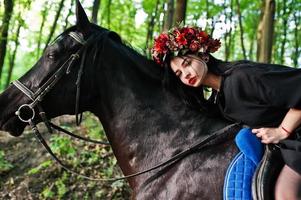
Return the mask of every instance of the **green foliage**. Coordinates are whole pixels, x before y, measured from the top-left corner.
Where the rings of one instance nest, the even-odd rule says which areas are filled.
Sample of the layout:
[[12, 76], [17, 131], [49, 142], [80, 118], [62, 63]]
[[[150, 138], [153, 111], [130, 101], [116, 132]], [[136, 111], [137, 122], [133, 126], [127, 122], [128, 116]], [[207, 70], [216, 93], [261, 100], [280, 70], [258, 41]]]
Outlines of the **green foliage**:
[[52, 186], [46, 186], [43, 190], [41, 194], [42, 199], [53, 199], [55, 196], [55, 199], [63, 199], [67, 192], [69, 191], [67, 186], [66, 183], [67, 182], [69, 177], [67, 173], [65, 172], [64, 171], [63, 175], [52, 184], [50, 185]]
[[54, 153], [55, 153], [60, 156], [64, 155], [65, 156], [68, 158], [73, 158], [71, 157], [75, 156], [76, 152], [75, 148], [72, 146], [72, 142], [71, 141], [68, 137], [64, 136], [53, 136], [50, 140], [50, 146]]
[[53, 164], [52, 160], [48, 160], [42, 163], [36, 167], [31, 169], [27, 172], [28, 175], [32, 175], [42, 172], [40, 171], [49, 167]]
[[[28, 175], [35, 175], [34, 179], [37, 178], [43, 174], [46, 178], [42, 184], [43, 184], [40, 194], [40, 199], [117, 199], [125, 199], [129, 195], [128, 186], [125, 181], [119, 181], [111, 183], [88, 181], [75, 175], [69, 173], [62, 169], [53, 160], [48, 160], [43, 162], [33, 169], [29, 170]], [[75, 139], [71, 141], [69, 137], [54, 134], [51, 136], [49, 144], [52, 149], [60, 158], [64, 162], [72, 169], [82, 174], [94, 177], [105, 178], [110, 178], [121, 175], [115, 158], [110, 147], [108, 146], [97, 145], [88, 143]], [[73, 124], [66, 123], [62, 122], [61, 126], [79, 135], [92, 138], [96, 140], [107, 140], [103, 129], [100, 125], [99, 121], [92, 113], [85, 113], [82, 125], [74, 130]], [[54, 179], [50, 179], [53, 175]]]
[[5, 159], [5, 155], [4, 151], [0, 150], [0, 174], [3, 172], [9, 171], [12, 167], [13, 169], [13, 165], [11, 164]]
[[52, 199], [55, 195], [55, 194], [51, 189], [50, 187], [46, 187], [42, 192], [41, 196], [42, 196], [43, 199], [50, 199], [48, 198]]
[[[22, 24], [21, 35], [19, 39], [20, 47], [17, 54], [12, 76], [12, 80], [19, 77], [32, 67], [42, 53], [57, 10], [57, 6], [61, 0], [54, 0], [43, 2], [24, 0], [17, 0], [15, 5], [9, 31], [7, 53], [2, 77], [0, 81], [0, 90], [3, 89], [8, 73], [9, 60], [14, 48], [13, 40], [16, 39], [16, 32], [17, 24]], [[150, 18], [154, 13], [157, 1], [149, 0], [102, 0], [99, 12], [99, 24], [104, 27], [115, 31], [122, 36], [123, 40], [128, 42], [141, 53], [145, 54], [149, 52], [145, 47], [147, 32], [149, 25]], [[273, 61], [291, 66], [296, 59], [300, 65], [300, 52], [297, 41], [301, 32], [295, 34], [295, 28], [300, 29], [300, 10], [301, 0], [288, 0], [286, 3], [289, 12], [284, 13], [283, 8], [285, 1], [276, 0], [275, 31], [273, 54]], [[230, 49], [230, 60], [242, 59], [241, 47], [239, 36], [240, 32], [238, 27], [237, 10], [236, 0], [226, 0], [222, 1], [218, 0], [211, 1], [205, 0], [190, 0], [187, 5], [186, 20], [186, 24], [198, 24], [201, 20], [207, 20], [206, 28], [210, 33], [214, 24], [217, 30], [220, 22], [222, 27], [227, 27], [224, 23], [230, 23], [229, 19], [230, 13], [233, 17], [232, 24], [233, 43]], [[261, 12], [262, 1], [239, 0], [242, 17], [244, 32], [244, 40], [246, 48], [248, 52], [248, 59], [256, 60], [256, 34]], [[74, 2], [72, 8], [70, 7], [72, 0], [66, 0], [64, 6], [61, 16], [58, 21], [54, 36], [62, 32], [65, 27], [75, 24], [74, 15]], [[155, 20], [154, 32], [151, 40], [162, 31], [163, 17], [166, 12], [163, 7], [167, 2], [167, 0], [159, 0], [159, 13]], [[82, 1], [83, 5], [87, 12], [90, 17], [93, 3]], [[284, 30], [287, 30], [284, 53], [284, 58], [281, 48], [283, 41]], [[136, 20], [141, 18], [140, 13], [144, 13], [146, 17], [141, 25], [137, 25]], [[216, 54], [217, 57], [224, 58], [224, 51], [222, 50]], [[287, 27], [283, 28], [283, 20], [289, 20]], [[226, 30], [219, 36], [223, 39], [226, 35]], [[297, 16], [299, 22], [295, 22], [293, 15]], [[1, 10], [0, 17], [3, 16], [3, 10]], [[70, 10], [71, 16], [67, 17]], [[223, 20], [227, 15], [227, 21]], [[221, 31], [215, 30], [216, 33]]]
[[55, 183], [55, 187], [56, 185], [57, 191], [58, 199], [62, 199], [64, 196], [68, 191], [67, 186], [66, 188], [65, 181], [67, 180], [68, 176], [66, 173], [67, 172], [64, 172], [62, 178], [59, 178]]

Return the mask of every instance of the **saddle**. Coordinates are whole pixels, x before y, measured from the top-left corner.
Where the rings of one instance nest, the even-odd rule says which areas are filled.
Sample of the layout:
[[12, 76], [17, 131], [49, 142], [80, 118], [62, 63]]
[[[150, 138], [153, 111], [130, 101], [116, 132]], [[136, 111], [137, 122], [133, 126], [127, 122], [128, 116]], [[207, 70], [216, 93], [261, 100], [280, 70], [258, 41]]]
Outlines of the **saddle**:
[[279, 148], [274, 145], [263, 145], [257, 137], [253, 134], [249, 128], [242, 128], [236, 136], [235, 141], [240, 151], [232, 161], [228, 168], [225, 178], [223, 200], [267, 200], [274, 199], [274, 187], [278, 176], [284, 164]]
[[276, 181], [280, 173], [280, 172], [284, 165], [284, 162], [279, 148], [274, 145], [266, 145], [265, 152], [261, 161], [258, 168], [257, 168], [253, 177], [252, 184], [252, 194], [253, 200], [271, 200], [275, 199], [274, 196], [274, 190]]

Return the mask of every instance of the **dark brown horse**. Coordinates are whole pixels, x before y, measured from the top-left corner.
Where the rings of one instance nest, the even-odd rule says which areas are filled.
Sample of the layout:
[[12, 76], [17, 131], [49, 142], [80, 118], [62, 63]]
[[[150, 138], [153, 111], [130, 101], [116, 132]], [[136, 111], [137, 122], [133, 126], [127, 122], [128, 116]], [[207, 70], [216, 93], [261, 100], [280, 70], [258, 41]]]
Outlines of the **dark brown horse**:
[[[64, 32], [47, 49], [31, 70], [18, 80], [34, 93], [62, 66], [69, 60], [72, 54], [78, 53], [81, 58], [72, 60], [72, 64], [65, 69], [70, 73], [65, 73], [45, 96], [38, 102], [50, 119], [64, 114], [75, 114], [74, 108], [76, 103], [77, 80], [80, 75], [81, 92], [78, 100], [79, 104], [79, 112], [92, 111], [101, 121], [119, 164], [125, 175], [138, 172], [153, 166], [188, 148], [196, 142], [227, 126], [230, 122], [217, 118], [211, 118], [205, 113], [194, 110], [183, 103], [178, 97], [162, 87], [162, 69], [153, 62], [140, 55], [132, 49], [122, 43], [118, 35], [98, 26], [91, 24], [78, 1], [77, 10], [77, 24]], [[224, 178], [227, 166], [237, 151], [232, 139], [225, 137], [223, 141], [199, 151], [195, 151], [171, 164], [143, 175], [128, 179], [130, 185], [134, 192], [133, 197], [137, 199], [187, 199], [221, 199]], [[11, 85], [0, 95], [0, 129], [8, 132], [15, 136], [21, 135], [27, 123], [22, 122], [15, 113], [21, 105], [31, 104], [33, 100], [18, 89], [15, 85]], [[23, 117], [32, 116], [32, 112], [30, 108], [22, 110]], [[36, 115], [33, 120], [36, 124], [43, 119]], [[235, 132], [233, 128], [224, 132]], [[82, 66], [82, 76], [78, 73]], [[87, 47], [82, 51], [76, 52], [83, 47]], [[33, 107], [37, 113], [37, 107]]]

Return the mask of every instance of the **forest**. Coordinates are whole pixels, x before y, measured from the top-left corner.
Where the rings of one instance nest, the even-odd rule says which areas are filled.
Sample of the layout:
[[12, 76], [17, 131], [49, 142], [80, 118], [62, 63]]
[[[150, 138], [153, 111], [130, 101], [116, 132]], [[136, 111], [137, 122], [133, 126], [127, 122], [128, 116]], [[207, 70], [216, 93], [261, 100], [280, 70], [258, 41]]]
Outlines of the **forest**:
[[[81, 0], [83, 5], [89, 17], [91, 22], [118, 33], [124, 42], [146, 57], [151, 58], [150, 52], [154, 39], [163, 31], [167, 31], [173, 27], [180, 24], [200, 26], [215, 38], [221, 40], [221, 49], [213, 55], [225, 61], [241, 60], [250, 60], [258, 62], [281, 64], [291, 67], [299, 68], [301, 64], [301, 23], [301, 0], [159, 0]], [[0, 198], [26, 197], [25, 199], [33, 198], [46, 199], [90, 199], [94, 197], [102, 199], [128, 199], [130, 192], [126, 182], [120, 181], [113, 184], [90, 182], [69, 174], [55, 165], [37, 143], [31, 148], [26, 148], [33, 140], [29, 135], [31, 130], [26, 130], [26, 134], [19, 138], [13, 138], [4, 133], [0, 133]], [[0, 0], [0, 92], [8, 87], [12, 81], [20, 77], [34, 65], [41, 56], [46, 48], [62, 31], [75, 24], [75, 0]], [[110, 148], [103, 148], [85, 144], [81, 142], [73, 142], [67, 137], [52, 134], [48, 138], [55, 152], [63, 157], [65, 161], [74, 166], [87, 166], [84, 171], [93, 175], [98, 173], [106, 177], [121, 175]], [[67, 116], [56, 120], [65, 127], [98, 139], [105, 139], [105, 135], [102, 129], [97, 126], [98, 120], [90, 113], [86, 113], [84, 122], [79, 128], [73, 128], [74, 118]], [[17, 160], [29, 157], [34, 160], [21, 163]], [[78, 154], [78, 160], [71, 159]], [[83, 149], [78, 153], [77, 146]]]
[[[149, 57], [150, 49], [154, 39], [160, 32], [168, 30], [175, 25], [181, 23], [200, 26], [216, 38], [221, 39], [222, 49], [216, 53], [217, 57], [224, 60], [235, 60], [246, 59], [255, 61], [282, 64], [293, 67], [300, 67], [300, 42], [301, 38], [300, 27], [300, 18], [301, 0], [264, 0], [260, 1], [236, 0], [156, 0], [95, 0], [82, 2], [92, 22], [116, 32], [122, 37], [124, 41], [132, 45], [137, 51]], [[19, 77], [33, 65], [41, 55], [48, 44], [61, 32], [75, 23], [74, 12], [75, 0], [51, 0], [47, 1], [17, 0], [1, 0], [0, 5], [1, 30], [0, 41], [0, 88], [5, 89], [11, 81]]]

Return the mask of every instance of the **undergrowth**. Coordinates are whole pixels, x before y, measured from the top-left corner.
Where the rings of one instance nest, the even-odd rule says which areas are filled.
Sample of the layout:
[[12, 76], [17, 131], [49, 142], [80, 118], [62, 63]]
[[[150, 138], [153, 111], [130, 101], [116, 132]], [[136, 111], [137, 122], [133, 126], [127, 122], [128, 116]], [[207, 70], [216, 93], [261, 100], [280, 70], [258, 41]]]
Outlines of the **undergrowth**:
[[[49, 179], [40, 193], [40, 199], [114, 199], [119, 200], [129, 199], [129, 189], [127, 183], [124, 181], [119, 181], [112, 183], [86, 180], [78, 176], [69, 173], [64, 170], [53, 160], [46, 160], [34, 168], [29, 170], [27, 174], [30, 176], [38, 176], [39, 174], [48, 173], [50, 177], [54, 175], [54, 179]], [[110, 178], [122, 175], [116, 161], [111, 149], [110, 146], [97, 145], [73, 139], [61, 133], [59, 134], [53, 134], [49, 140], [49, 144], [53, 152], [67, 165], [73, 170], [85, 175], [98, 178]], [[79, 135], [96, 140], [106, 140], [105, 134], [97, 118], [92, 113], [86, 113], [81, 126], [76, 128], [74, 124], [61, 124], [62, 127]]]

